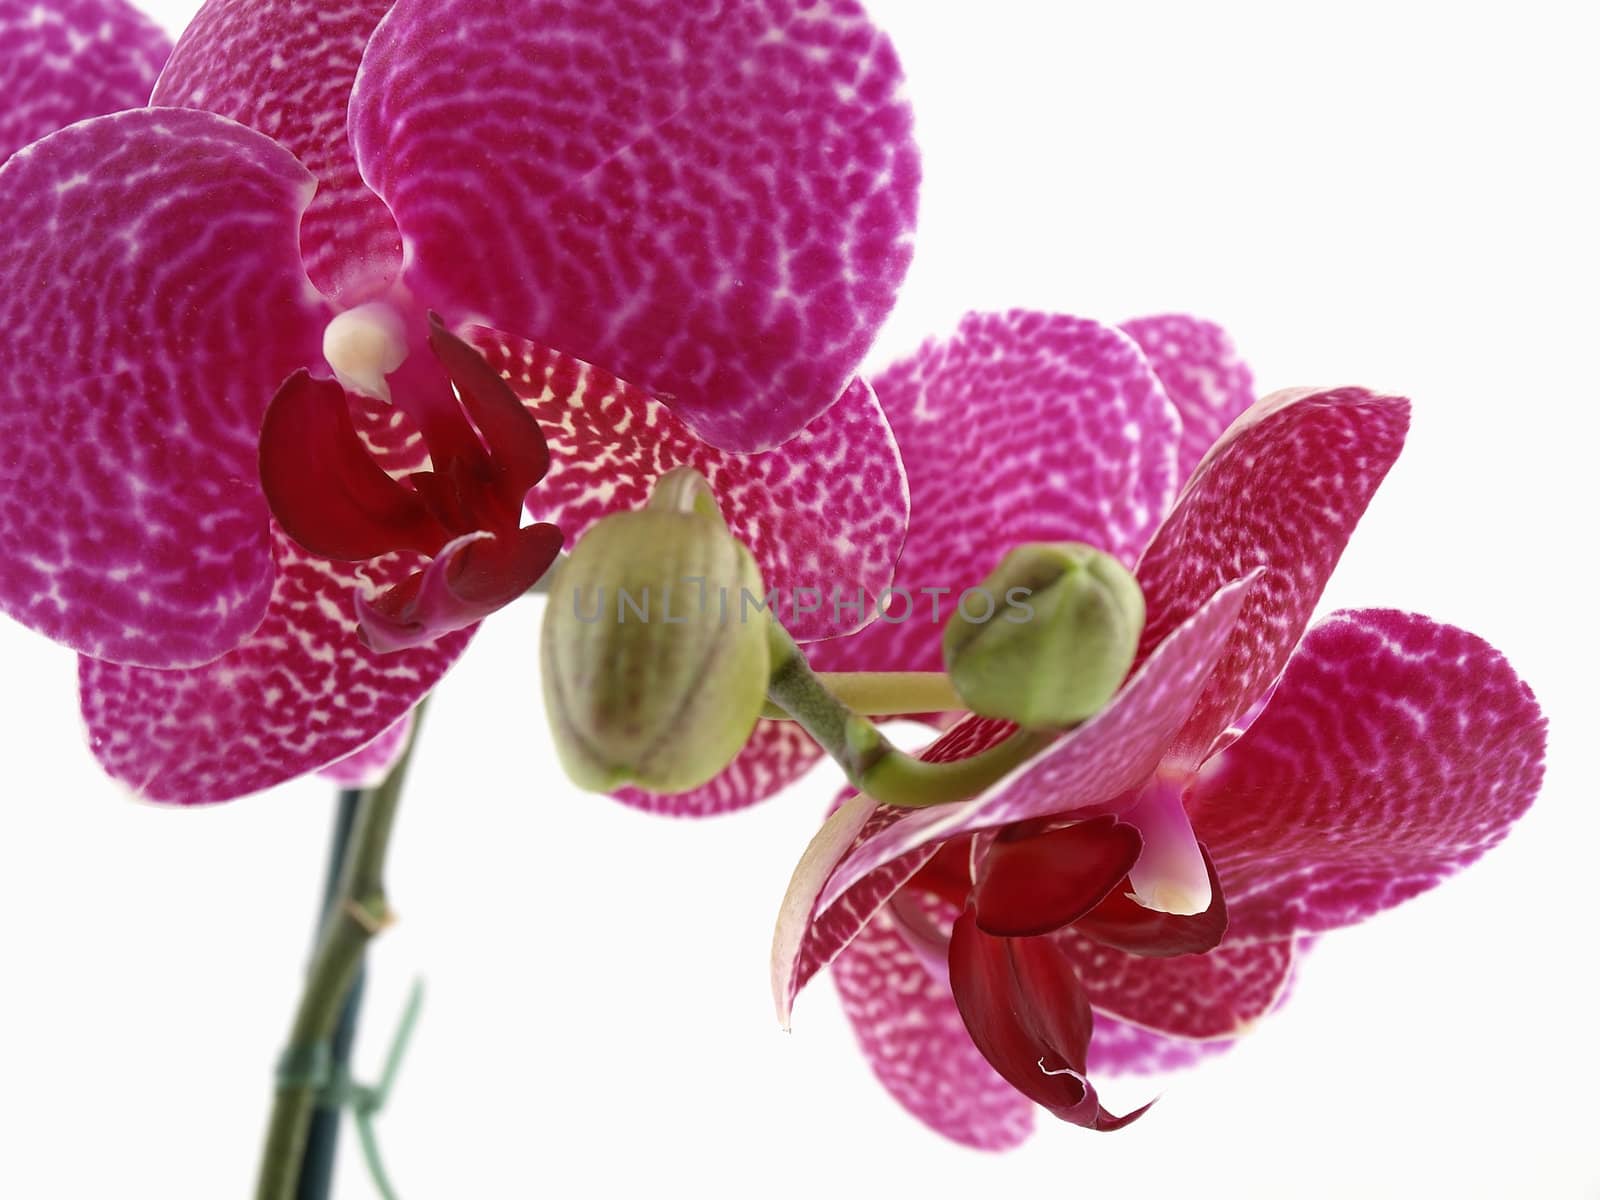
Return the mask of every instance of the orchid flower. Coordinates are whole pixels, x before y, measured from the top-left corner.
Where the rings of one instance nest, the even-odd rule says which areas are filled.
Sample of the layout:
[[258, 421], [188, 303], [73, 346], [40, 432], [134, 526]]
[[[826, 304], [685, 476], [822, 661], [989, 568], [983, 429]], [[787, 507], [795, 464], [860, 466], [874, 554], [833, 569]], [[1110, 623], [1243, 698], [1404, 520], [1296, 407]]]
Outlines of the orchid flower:
[[[0, 173], [0, 269], [8, 283], [0, 335], [0, 532], [7, 545], [0, 609], [80, 653], [83, 709], [95, 753], [108, 772], [151, 800], [198, 804], [255, 791], [361, 751], [399, 723], [463, 650], [477, 621], [528, 590], [596, 503], [645, 488], [652, 473], [686, 460], [719, 479], [731, 522], [773, 577], [803, 568], [876, 591], [888, 581], [905, 532], [906, 487], [892, 439], [872, 391], [852, 377], [907, 268], [919, 170], [894, 52], [853, 1], [748, 4], [724, 14], [693, 4], [546, 3], [509, 10], [487, 0], [208, 0], [179, 42], [145, 107], [73, 124], [15, 154]], [[76, 31], [129, 18], [118, 0], [79, 0], [68, 8]], [[862, 618], [798, 622], [802, 641], [854, 630]], [[824, 534], [802, 516], [824, 491], [836, 518]], [[0, 33], [8, 55], [34, 33], [9, 16]]]
[[[1356, 388], [1278, 393], [1251, 405], [1251, 378], [1217, 328], [1182, 316], [1139, 320], [1120, 330], [1066, 317], [1015, 313], [968, 317], [953, 340], [931, 343], [876, 381], [905, 458], [914, 507], [899, 581], [975, 582], [1014, 541], [1086, 540], [1134, 564], [1149, 613], [1136, 667], [1109, 705], [970, 801], [918, 809], [879, 807], [863, 796], [844, 800], [802, 859], [785, 901], [774, 946], [774, 993], [785, 1024], [799, 988], [830, 962], [861, 1044], [880, 1079], [906, 1108], [945, 1136], [979, 1148], [1008, 1148], [1028, 1135], [1035, 1103], [1071, 1123], [1111, 1130], [1138, 1115], [1106, 1112], [1088, 1079], [1091, 1069], [1151, 1070], [1180, 1065], [1238, 1036], [1281, 1001], [1297, 957], [1317, 934], [1358, 922], [1431, 887], [1496, 844], [1532, 801], [1541, 780], [1545, 724], [1530, 691], [1496, 650], [1467, 632], [1391, 609], [1341, 611], [1305, 631], [1313, 608], [1361, 513], [1403, 445], [1408, 402]], [[938, 629], [907, 621], [828, 644], [822, 655], [871, 670], [935, 665]], [[924, 751], [931, 762], [966, 758], [1008, 735], [1006, 722], [968, 716]]]

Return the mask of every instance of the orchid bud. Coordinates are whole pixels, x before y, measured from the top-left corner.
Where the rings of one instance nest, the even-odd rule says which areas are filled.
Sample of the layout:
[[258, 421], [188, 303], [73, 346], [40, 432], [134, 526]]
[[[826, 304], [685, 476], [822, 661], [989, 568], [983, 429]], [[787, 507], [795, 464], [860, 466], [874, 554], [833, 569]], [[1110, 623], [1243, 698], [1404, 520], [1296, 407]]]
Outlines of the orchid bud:
[[543, 627], [541, 658], [545, 699], [562, 765], [578, 786], [607, 793], [627, 784], [658, 792], [681, 792], [706, 782], [730, 763], [746, 742], [764, 705], [770, 669], [765, 617], [742, 599], [763, 596], [761, 575], [748, 549], [730, 534], [713, 507], [694, 503], [710, 494], [703, 486], [683, 488], [683, 479], [668, 477], [647, 509], [606, 516], [582, 537], [554, 579]]
[[1135, 578], [1114, 558], [1085, 544], [1068, 542], [1027, 544], [1009, 552], [981, 586], [964, 594], [943, 635], [945, 668], [956, 691], [975, 713], [1013, 721], [1026, 728], [1047, 728], [1073, 724], [1096, 714], [1119, 688], [1132, 664], [1145, 619], [1144, 599]]

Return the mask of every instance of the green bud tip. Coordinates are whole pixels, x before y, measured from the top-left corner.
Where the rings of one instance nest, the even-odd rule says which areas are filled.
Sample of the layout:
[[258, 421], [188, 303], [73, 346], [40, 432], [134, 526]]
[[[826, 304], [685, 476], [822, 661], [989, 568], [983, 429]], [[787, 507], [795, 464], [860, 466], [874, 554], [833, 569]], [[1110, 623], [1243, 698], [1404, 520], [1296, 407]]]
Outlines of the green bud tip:
[[657, 792], [681, 792], [707, 782], [731, 762], [745, 744], [764, 705], [771, 667], [764, 613], [743, 598], [764, 596], [760, 573], [748, 549], [727, 531], [705, 481], [682, 467], [664, 477], [646, 508], [603, 518], [581, 538], [553, 582], [542, 631], [541, 656], [545, 702], [562, 765], [574, 781], [588, 790], [608, 792], [626, 784]]
[[1110, 555], [1080, 543], [1036, 543], [1011, 550], [978, 589], [984, 601], [964, 601], [946, 624], [943, 641], [944, 663], [953, 686], [973, 712], [1012, 721], [1026, 728], [1053, 728], [1077, 723], [1097, 713], [1116, 692], [1132, 665], [1146, 615], [1142, 593], [1132, 574]]

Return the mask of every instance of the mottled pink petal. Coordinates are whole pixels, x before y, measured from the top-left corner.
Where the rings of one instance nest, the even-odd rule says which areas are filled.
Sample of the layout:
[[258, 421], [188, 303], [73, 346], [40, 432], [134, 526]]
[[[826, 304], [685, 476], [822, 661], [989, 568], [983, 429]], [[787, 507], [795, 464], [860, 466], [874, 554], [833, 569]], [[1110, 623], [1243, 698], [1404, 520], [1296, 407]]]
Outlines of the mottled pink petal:
[[1171, 738], [1183, 722], [1228, 639], [1252, 580], [1244, 579], [1223, 586], [1191, 619], [1172, 633], [1100, 714], [1066, 735], [993, 788], [973, 800], [917, 810], [862, 845], [839, 866], [823, 889], [818, 910], [825, 909], [870, 871], [922, 845], [1013, 822], [1103, 806], [1144, 782], [1155, 770]]
[[1409, 402], [1354, 387], [1325, 391], [1286, 391], [1264, 398], [1234, 424], [1198, 467], [1136, 570], [1149, 612], [1141, 653], [1155, 646], [1222, 583], [1260, 566], [1266, 573], [1251, 591], [1228, 648], [1173, 750], [1174, 762], [1189, 767], [1199, 764], [1215, 738], [1256, 702], [1282, 671], [1349, 537], [1377, 487], [1400, 452], [1409, 420]]
[[835, 961], [833, 975], [860, 1045], [878, 1079], [910, 1113], [947, 1138], [983, 1150], [1006, 1150], [1021, 1144], [1033, 1130], [1033, 1104], [996, 1073], [972, 1043], [951, 996], [948, 977], [929, 974], [922, 957], [901, 938], [890, 915], [881, 912]]
[[1088, 1073], [1097, 1076], [1140, 1076], [1172, 1072], [1192, 1067], [1202, 1060], [1227, 1051], [1235, 1044], [1233, 1040], [1223, 1039], [1198, 1040], [1169, 1037], [1114, 1018], [1105, 1012], [1096, 1011], [1088, 1056]]
[[1295, 954], [1293, 939], [1243, 943], [1230, 939], [1207, 953], [1158, 958], [1132, 955], [1092, 941], [1070, 929], [1053, 935], [1071, 958], [1090, 1002], [1096, 1010], [1167, 1036], [1198, 1039], [1237, 1038], [1277, 1004], [1289, 981]]
[[390, 212], [360, 179], [346, 131], [348, 97], [370, 33], [390, 6], [390, 0], [207, 0], [181, 37], [154, 91], [153, 104], [204, 109], [232, 118], [273, 138], [297, 157], [318, 180], [317, 192], [305, 215], [300, 237], [307, 270], [316, 285], [348, 306], [377, 293], [400, 269], [400, 239]]
[[144, 105], [172, 44], [156, 24], [123, 0], [0, 0], [0, 113], [0, 162], [19, 148], [79, 120]]
[[317, 774], [345, 788], [365, 788], [377, 786], [385, 779], [407, 744], [414, 719], [409, 712], [364, 747], [322, 769]]
[[[879, 805], [846, 789], [836, 798], [834, 810], [806, 849], [796, 867], [780, 909], [772, 954], [772, 985], [780, 1022], [787, 1026], [793, 1000], [806, 983], [844, 948], [903, 884], [930, 862], [941, 847], [932, 842], [866, 873], [823, 910], [817, 905], [818, 896], [839, 863], [865, 844], [914, 813], [912, 809]], [[968, 757], [1001, 742], [1015, 728], [1007, 722], [971, 716], [919, 753], [928, 761], [950, 761]], [[952, 884], [962, 905], [971, 881], [970, 853], [963, 877]]]
[[1541, 784], [1546, 725], [1532, 693], [1498, 652], [1469, 632], [1389, 609], [1340, 612], [1312, 629], [1294, 656], [1270, 704], [1240, 740], [1204, 768], [1190, 802], [1191, 817], [1214, 857], [1230, 909], [1230, 936], [1270, 938], [1349, 925], [1430, 888], [1495, 845], [1531, 803]]
[[267, 508], [256, 476], [256, 437], [267, 402], [290, 370], [319, 358], [323, 305], [301, 268], [294, 234], [313, 181], [287, 153], [258, 134], [206, 113], [138, 109], [77, 124], [13, 156], [0, 171], [0, 356], [0, 523], [7, 553], [0, 574], [0, 607], [39, 632], [93, 657], [162, 668], [209, 661], [236, 645], [261, 621], [273, 583]]
[[1073, 317], [1014, 311], [967, 315], [952, 339], [932, 341], [873, 381], [903, 457], [911, 491], [911, 527], [894, 581], [906, 594], [885, 603], [886, 616], [849, 640], [820, 648], [813, 665], [822, 670], [869, 669], [941, 670], [941, 631], [964, 589], [979, 585], [1008, 549], [1023, 542], [1077, 540], [1105, 549], [1131, 566], [1169, 505], [1176, 489], [1177, 416], [1135, 343], [1113, 328]]
[[875, 814], [875, 805], [866, 795], [843, 796], [808, 845], [797, 862], [779, 909], [770, 959], [770, 981], [779, 1022], [787, 1030], [790, 1025], [793, 1001], [801, 987], [837, 954], [890, 896], [894, 888], [874, 898], [860, 922], [837, 941], [824, 937], [825, 947], [820, 951], [813, 945], [818, 939], [814, 924], [816, 898], [836, 865], [859, 841]]
[[[768, 452], [744, 455], [718, 450], [702, 441], [650, 395], [604, 371], [525, 340], [478, 328], [470, 338], [536, 415], [551, 450], [552, 468], [526, 501], [531, 515], [561, 526], [571, 546], [602, 515], [643, 506], [657, 477], [676, 465], [692, 466], [709, 481], [732, 532], [752, 549], [767, 589], [779, 591], [772, 608], [797, 640], [809, 641], [855, 631], [873, 617], [876, 597], [889, 586], [908, 526], [908, 492], [894, 439], [870, 386], [855, 379], [838, 401], [791, 440]], [[731, 596], [730, 611], [738, 611], [742, 597]], [[755, 597], [744, 612], [755, 620]]]
[[388, 587], [417, 568], [415, 557], [397, 555], [368, 564], [337, 563], [308, 556], [280, 533], [273, 537], [278, 569], [271, 607], [260, 628], [236, 650], [200, 668], [164, 671], [122, 667], [86, 658], [80, 661], [81, 700], [93, 750], [106, 770], [145, 799], [186, 805], [215, 802], [262, 790], [345, 757], [371, 742], [417, 704], [466, 646], [471, 630], [450, 634], [423, 648], [382, 655], [367, 650], [358, 640], [354, 596], [357, 587]]
[[619, 0], [550, 0], [514, 8], [484, 0], [399, 0], [372, 39], [351, 99], [351, 136], [365, 175], [394, 210], [412, 253], [406, 276], [419, 296], [455, 321], [474, 318], [536, 339], [656, 393], [701, 434], [723, 448], [749, 451], [771, 447], [798, 432], [840, 395], [885, 317], [908, 263], [919, 171], [896, 55], [853, 0], [767, 0], [712, 8], [685, 0], [639, 5]]
[[1255, 400], [1253, 378], [1225, 331], [1214, 323], [1188, 315], [1168, 314], [1136, 319], [1122, 324], [1120, 328], [1138, 343], [1180, 416], [1182, 428], [1177, 460], [1179, 482], [1186, 481], [1206, 452], [1236, 418], [1246, 411]]
[[822, 756], [822, 751], [794, 721], [766, 720], [759, 722], [742, 751], [723, 771], [701, 786], [684, 793], [653, 793], [634, 788], [624, 788], [612, 794], [620, 801], [643, 810], [673, 817], [707, 817], [733, 812], [777, 794], [808, 771]]
[[[939, 847], [929, 844], [900, 857], [867, 874], [824, 911], [818, 912], [814, 901], [828, 874], [803, 858], [780, 911], [779, 932], [775, 940], [773, 981], [780, 1022], [787, 1027], [795, 998], [808, 983], [860, 934], [876, 913], [899, 893], [906, 883], [934, 857]], [[883, 818], [894, 819], [880, 809], [857, 838], [857, 843], [880, 828]], [[824, 842], [814, 841], [808, 849], [808, 856]], [[870, 802], [856, 798], [870, 808]]]

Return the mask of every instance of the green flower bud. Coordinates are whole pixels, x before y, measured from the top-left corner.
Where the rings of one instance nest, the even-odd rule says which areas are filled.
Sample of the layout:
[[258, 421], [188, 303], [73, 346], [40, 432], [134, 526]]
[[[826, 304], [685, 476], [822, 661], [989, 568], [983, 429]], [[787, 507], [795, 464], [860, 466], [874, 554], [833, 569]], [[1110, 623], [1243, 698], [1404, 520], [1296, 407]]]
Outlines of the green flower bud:
[[580, 787], [605, 793], [627, 784], [658, 792], [679, 792], [707, 782], [733, 760], [747, 740], [764, 705], [770, 669], [765, 617], [744, 605], [742, 595], [763, 596], [761, 575], [748, 549], [729, 533], [712, 505], [695, 502], [709, 495], [703, 484], [686, 487], [676, 471], [664, 480], [648, 508], [602, 518], [578, 543], [553, 580], [543, 628], [541, 655], [545, 700], [563, 767]]
[[1146, 616], [1142, 593], [1134, 577], [1114, 557], [1079, 542], [1023, 545], [1009, 552], [979, 588], [965, 597], [946, 625], [943, 641], [945, 668], [956, 691], [975, 713], [1011, 720], [1028, 729], [1071, 725], [1097, 713], [1120, 687], [1132, 664]]

